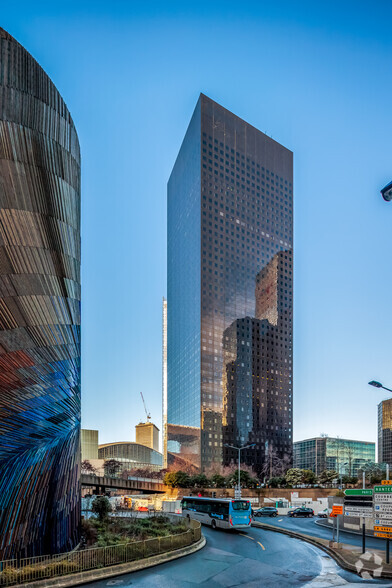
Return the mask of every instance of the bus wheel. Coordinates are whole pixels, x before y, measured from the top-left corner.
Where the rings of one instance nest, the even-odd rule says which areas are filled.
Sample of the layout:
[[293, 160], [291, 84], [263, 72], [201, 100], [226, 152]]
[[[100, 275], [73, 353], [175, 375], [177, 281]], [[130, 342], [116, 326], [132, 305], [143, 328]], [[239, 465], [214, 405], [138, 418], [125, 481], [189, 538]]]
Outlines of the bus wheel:
[[212, 519], [212, 521], [211, 525], [213, 529], [216, 529], [217, 528], [215, 519]]

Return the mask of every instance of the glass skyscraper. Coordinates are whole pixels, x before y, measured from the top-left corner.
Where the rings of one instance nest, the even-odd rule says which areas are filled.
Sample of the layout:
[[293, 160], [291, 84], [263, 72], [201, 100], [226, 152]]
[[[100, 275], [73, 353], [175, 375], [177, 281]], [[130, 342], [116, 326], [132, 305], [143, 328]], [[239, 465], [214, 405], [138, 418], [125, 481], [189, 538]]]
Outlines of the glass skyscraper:
[[79, 543], [80, 513], [80, 161], [79, 142], [74, 124], [65, 103], [52, 82], [31, 55], [5, 31], [0, 30], [0, 360], [0, 560], [69, 551]]
[[241, 459], [260, 472], [271, 455], [281, 457], [292, 454], [292, 317], [293, 293], [293, 161], [292, 152], [202, 94], [197, 104], [168, 183], [168, 286], [167, 319], [167, 450], [181, 464], [196, 468], [227, 465], [237, 461], [237, 453], [224, 444], [239, 446], [254, 443], [254, 447], [242, 452]]

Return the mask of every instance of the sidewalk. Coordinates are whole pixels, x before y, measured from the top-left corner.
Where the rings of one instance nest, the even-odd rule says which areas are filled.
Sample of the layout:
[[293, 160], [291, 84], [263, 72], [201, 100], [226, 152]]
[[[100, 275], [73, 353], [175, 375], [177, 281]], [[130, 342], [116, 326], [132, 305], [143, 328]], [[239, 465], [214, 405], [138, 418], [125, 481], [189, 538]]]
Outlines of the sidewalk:
[[[343, 568], [359, 575], [364, 579], [379, 578], [387, 578], [392, 579], [392, 563], [385, 564], [385, 552], [377, 549], [369, 549], [362, 555], [360, 546], [356, 546], [334, 542], [280, 527], [266, 524], [268, 523], [253, 522], [252, 525], [269, 531], [281, 533], [307, 542], [323, 550], [329, 555]], [[391, 557], [390, 561], [392, 561], [392, 548], [391, 551]]]
[[[322, 526], [331, 530], [332, 532], [333, 528], [333, 525], [328, 524], [325, 520], [326, 519], [317, 519], [315, 522], [316, 525]], [[362, 531], [349, 529], [342, 527], [340, 527], [340, 532], [350, 533], [353, 534], [358, 535], [362, 535]], [[374, 538], [374, 532], [372, 531], [366, 530], [365, 535], [365, 536]]]

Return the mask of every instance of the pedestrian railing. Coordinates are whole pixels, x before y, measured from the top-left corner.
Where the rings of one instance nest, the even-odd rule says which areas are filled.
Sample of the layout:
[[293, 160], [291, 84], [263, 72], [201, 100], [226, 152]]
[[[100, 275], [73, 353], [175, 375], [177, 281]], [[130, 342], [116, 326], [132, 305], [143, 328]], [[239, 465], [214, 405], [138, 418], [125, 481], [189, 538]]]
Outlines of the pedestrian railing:
[[13, 560], [0, 561], [0, 586], [12, 586], [29, 582], [62, 576], [125, 563], [186, 547], [201, 539], [201, 525], [196, 521], [191, 520], [189, 529], [185, 532], [174, 535], [159, 537], [131, 543], [105, 547], [90, 548], [52, 556], [42, 556]]

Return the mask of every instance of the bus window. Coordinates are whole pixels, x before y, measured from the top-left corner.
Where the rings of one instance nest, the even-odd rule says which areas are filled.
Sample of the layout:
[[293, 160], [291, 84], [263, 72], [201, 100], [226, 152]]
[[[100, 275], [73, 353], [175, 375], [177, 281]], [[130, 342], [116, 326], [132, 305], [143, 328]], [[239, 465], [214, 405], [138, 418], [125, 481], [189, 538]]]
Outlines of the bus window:
[[232, 509], [235, 510], [239, 511], [240, 510], [246, 511], [250, 509], [250, 503], [246, 501], [242, 501], [238, 500], [232, 502]]

